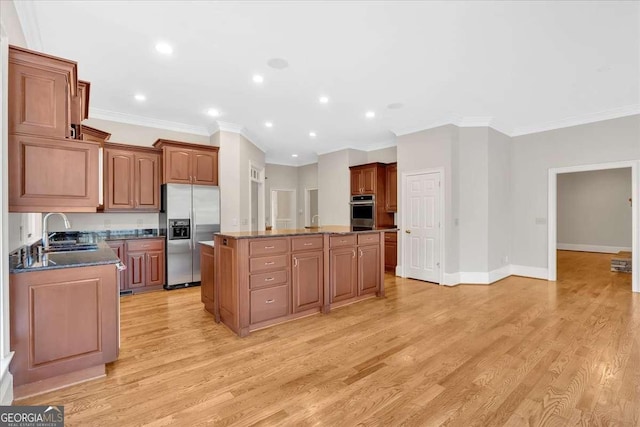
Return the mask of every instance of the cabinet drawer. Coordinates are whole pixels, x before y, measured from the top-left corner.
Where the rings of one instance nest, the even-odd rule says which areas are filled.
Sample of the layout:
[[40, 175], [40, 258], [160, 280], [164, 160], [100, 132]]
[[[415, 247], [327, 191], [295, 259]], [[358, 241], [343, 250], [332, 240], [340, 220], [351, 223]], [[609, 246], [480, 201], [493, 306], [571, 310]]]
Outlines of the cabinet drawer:
[[292, 238], [292, 251], [299, 251], [319, 249], [323, 249], [323, 237], [320, 235], [316, 236], [295, 238]]
[[350, 234], [348, 235], [344, 235], [330, 236], [330, 248], [340, 247], [345, 246], [352, 246], [356, 244], [356, 234]]
[[364, 233], [362, 234], [358, 234], [358, 243], [359, 245], [366, 244], [374, 244], [379, 243], [380, 235], [380, 233]]
[[287, 283], [287, 270], [279, 270], [279, 271], [257, 274], [252, 274], [250, 277], [250, 288], [253, 289], [268, 286], [279, 285], [277, 284]]
[[385, 242], [397, 242], [397, 232], [385, 232], [384, 235]]
[[273, 287], [251, 291], [250, 300], [251, 311], [250, 314], [250, 323], [253, 324], [285, 316], [288, 314], [288, 304], [289, 298], [288, 291], [289, 285], [282, 285]]
[[140, 239], [136, 240], [127, 240], [127, 251], [138, 251], [159, 250], [163, 250], [164, 246], [164, 240], [158, 239], [152, 239], [154, 240], [146, 239]]
[[274, 255], [276, 256], [263, 257], [251, 258], [249, 262], [250, 262], [250, 273], [281, 269], [288, 267], [288, 255]]
[[258, 239], [254, 240], [249, 243], [249, 256], [276, 254], [288, 252], [288, 243], [287, 239]]

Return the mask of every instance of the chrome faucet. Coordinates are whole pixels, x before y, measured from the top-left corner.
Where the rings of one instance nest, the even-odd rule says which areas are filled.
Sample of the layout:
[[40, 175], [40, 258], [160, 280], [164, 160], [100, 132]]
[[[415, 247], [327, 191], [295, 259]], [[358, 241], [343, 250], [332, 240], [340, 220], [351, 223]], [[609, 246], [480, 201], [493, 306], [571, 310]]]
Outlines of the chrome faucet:
[[71, 225], [68, 219], [64, 213], [51, 212], [46, 214], [43, 218], [42, 223], [42, 243], [44, 250], [49, 249], [50, 245], [49, 238], [49, 234], [47, 230], [47, 221], [50, 216], [55, 215], [59, 215], [63, 218], [65, 227], [66, 229], [70, 229]]
[[313, 215], [311, 220], [311, 224], [315, 223], [314, 222], [314, 219], [317, 218], [319, 219], [319, 215], [315, 214], [317, 215]]

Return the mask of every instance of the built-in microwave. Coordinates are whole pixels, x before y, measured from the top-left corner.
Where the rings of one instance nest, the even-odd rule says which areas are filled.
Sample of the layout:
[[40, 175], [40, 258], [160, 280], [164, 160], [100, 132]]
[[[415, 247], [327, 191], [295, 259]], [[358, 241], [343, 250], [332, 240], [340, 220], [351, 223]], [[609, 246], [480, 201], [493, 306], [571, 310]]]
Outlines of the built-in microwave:
[[375, 225], [375, 195], [360, 195], [358, 196], [352, 196], [350, 205], [351, 209], [351, 227], [369, 227], [373, 228]]

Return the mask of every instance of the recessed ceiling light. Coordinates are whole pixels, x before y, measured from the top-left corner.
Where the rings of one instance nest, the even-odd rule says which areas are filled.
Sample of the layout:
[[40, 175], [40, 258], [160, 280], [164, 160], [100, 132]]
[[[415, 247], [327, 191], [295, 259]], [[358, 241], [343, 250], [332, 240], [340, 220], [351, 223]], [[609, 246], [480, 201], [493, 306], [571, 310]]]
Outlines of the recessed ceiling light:
[[309, 136], [312, 138], [315, 138], [316, 137], [316, 133], [314, 131], [310, 131], [312, 132], [309, 132]]
[[298, 156], [297, 154], [292, 154], [291, 156], [295, 158], [299, 157]]
[[269, 121], [267, 121], [266, 123], [265, 121], [265, 126], [269, 128], [272, 128], [273, 127], [273, 123]]
[[146, 96], [142, 94], [138, 93], [139, 94], [135, 94], [134, 97], [136, 100], [141, 102], [146, 100]]
[[158, 42], [155, 47], [157, 52], [162, 53], [160, 54], [168, 55], [172, 54], [173, 50], [172, 46], [165, 42]]
[[403, 108], [404, 104], [398, 102], [396, 103], [392, 103], [387, 106], [388, 109], [398, 109]]
[[319, 98], [319, 102], [323, 104], [327, 104], [329, 102], [329, 98], [326, 96], [320, 96]]
[[374, 118], [375, 116], [375, 112], [373, 111], [370, 111], [366, 112], [365, 116], [368, 118]]
[[263, 83], [264, 79], [262, 75], [255, 74], [252, 79], [254, 83], [260, 84]]
[[267, 61], [267, 65], [272, 68], [280, 70], [288, 67], [288, 63], [285, 59], [281, 58], [272, 58]]
[[218, 110], [213, 108], [209, 108], [206, 113], [210, 116], [214, 117], [218, 117], [220, 114]]

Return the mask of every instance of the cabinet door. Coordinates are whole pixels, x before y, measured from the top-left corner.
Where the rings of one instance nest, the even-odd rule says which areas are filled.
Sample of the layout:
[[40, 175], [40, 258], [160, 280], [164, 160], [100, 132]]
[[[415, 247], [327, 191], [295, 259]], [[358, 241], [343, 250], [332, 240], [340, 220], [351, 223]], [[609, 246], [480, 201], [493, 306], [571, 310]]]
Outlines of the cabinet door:
[[356, 195], [361, 194], [362, 190], [362, 178], [361, 170], [357, 169], [353, 169], [349, 172], [351, 172], [351, 193], [352, 195]]
[[356, 247], [344, 247], [330, 250], [330, 303], [348, 299], [356, 296], [357, 276], [358, 265], [356, 255]]
[[115, 150], [107, 148], [104, 150], [105, 156], [105, 189], [104, 210], [129, 210], [134, 208], [134, 178], [133, 174], [134, 168], [134, 157], [133, 153], [121, 150]]
[[201, 301], [205, 304], [206, 308], [214, 302], [214, 248], [202, 245], [201, 246], [200, 258], [201, 274]]
[[146, 266], [145, 271], [146, 277], [145, 286], [149, 286], [164, 285], [165, 263], [164, 251], [160, 250], [158, 251], [148, 251], [146, 254]]
[[323, 251], [311, 251], [292, 255], [293, 302], [293, 312], [299, 312], [316, 307], [320, 307], [323, 302]]
[[385, 190], [386, 192], [385, 207], [388, 212], [397, 212], [397, 164], [391, 164], [386, 167], [386, 185]]
[[368, 168], [362, 169], [361, 174], [361, 178], [362, 194], [375, 194], [376, 188], [376, 175], [377, 167], [370, 167]]
[[193, 183], [203, 185], [218, 185], [218, 155], [217, 151], [192, 150], [192, 167]]
[[130, 289], [144, 287], [146, 282], [146, 252], [127, 252], [127, 262], [128, 288]]
[[394, 271], [397, 265], [397, 243], [394, 241], [385, 241], [385, 269], [389, 270]]
[[192, 169], [192, 150], [176, 147], [164, 147], [164, 174], [163, 183], [191, 183]]
[[24, 133], [38, 136], [64, 138], [70, 136], [70, 95], [67, 74], [51, 70], [10, 62], [9, 67], [8, 97], [9, 107], [9, 133]]
[[358, 248], [358, 295], [361, 295], [375, 292], [379, 289], [380, 281], [380, 250], [378, 245], [373, 245], [369, 246], [362, 246]]
[[137, 153], [135, 156], [134, 172], [135, 204], [135, 209], [155, 211], [160, 209], [159, 191], [160, 185], [159, 178], [160, 156], [153, 154], [141, 154]]
[[[125, 241], [108, 241], [107, 243], [110, 248], [115, 252], [117, 257], [119, 258], [122, 263], [126, 263], [125, 254]], [[124, 291], [127, 287], [127, 275], [126, 270], [118, 272], [119, 278], [119, 289]]]
[[90, 142], [33, 137], [25, 135], [10, 135], [8, 153], [9, 173], [9, 212], [95, 212], [98, 204], [98, 144]]

